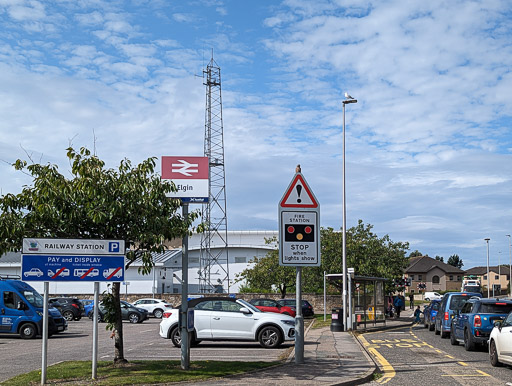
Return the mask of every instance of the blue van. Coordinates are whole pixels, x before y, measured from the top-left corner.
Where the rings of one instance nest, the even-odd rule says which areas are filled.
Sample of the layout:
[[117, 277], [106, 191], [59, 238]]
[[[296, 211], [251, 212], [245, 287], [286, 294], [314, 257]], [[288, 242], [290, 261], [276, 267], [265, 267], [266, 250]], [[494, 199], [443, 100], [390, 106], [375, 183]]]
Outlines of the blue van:
[[[34, 289], [28, 284], [22, 281], [16, 280], [6, 280], [0, 276], [0, 334], [9, 333], [19, 334], [23, 339], [30, 339], [42, 334], [43, 330], [43, 312], [44, 298]], [[48, 323], [48, 334], [50, 335], [60, 332], [67, 330], [67, 322], [62, 316], [58, 310], [52, 307], [48, 309], [49, 314]]]
[[441, 338], [448, 338], [450, 335], [452, 319], [457, 312], [460, 311], [465, 304], [470, 298], [475, 297], [481, 298], [482, 297], [481, 293], [471, 292], [448, 292], [443, 297], [438, 312], [435, 318], [435, 334], [437, 335], [441, 334]]

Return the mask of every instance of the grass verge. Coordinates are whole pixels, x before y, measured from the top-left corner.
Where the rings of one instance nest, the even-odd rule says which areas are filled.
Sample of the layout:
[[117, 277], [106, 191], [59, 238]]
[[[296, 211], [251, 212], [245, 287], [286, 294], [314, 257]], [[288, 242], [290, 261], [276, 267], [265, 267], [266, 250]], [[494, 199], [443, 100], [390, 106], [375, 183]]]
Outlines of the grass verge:
[[[98, 363], [98, 379], [92, 382], [92, 361], [66, 361], [47, 367], [47, 383], [52, 384], [117, 385], [151, 384], [205, 380], [210, 378], [221, 377], [261, 369], [279, 364], [281, 362], [250, 362], [196, 361], [192, 362], [188, 371], [181, 370], [181, 361], [171, 360], [157, 360], [153, 361], [133, 361], [123, 365], [115, 365], [111, 362], [102, 361]], [[33, 371], [12, 378], [3, 382], [2, 385], [38, 385], [41, 381], [41, 371]]]
[[315, 314], [314, 319], [314, 323], [312, 327], [311, 328], [315, 329], [320, 328], [327, 327], [331, 325], [331, 314], [327, 314], [326, 316], [326, 320], [324, 322], [324, 315], [322, 314]]

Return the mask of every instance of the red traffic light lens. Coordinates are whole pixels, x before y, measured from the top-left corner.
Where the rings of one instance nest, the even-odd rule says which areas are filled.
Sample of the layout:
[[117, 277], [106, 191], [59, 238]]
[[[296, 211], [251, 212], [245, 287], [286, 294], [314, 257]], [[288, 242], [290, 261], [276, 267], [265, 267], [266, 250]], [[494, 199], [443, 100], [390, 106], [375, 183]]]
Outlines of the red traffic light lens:
[[312, 228], [310, 226], [306, 226], [304, 230], [306, 234], [310, 234], [312, 232]]
[[288, 226], [287, 229], [288, 233], [293, 233], [295, 232], [295, 228], [292, 226]]

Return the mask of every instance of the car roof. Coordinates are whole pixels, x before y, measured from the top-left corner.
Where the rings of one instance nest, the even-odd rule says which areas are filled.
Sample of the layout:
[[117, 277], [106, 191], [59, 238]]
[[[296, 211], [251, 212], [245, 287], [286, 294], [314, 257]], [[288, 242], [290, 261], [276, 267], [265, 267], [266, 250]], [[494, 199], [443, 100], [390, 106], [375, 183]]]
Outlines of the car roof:
[[475, 298], [477, 297], [470, 299], [469, 301], [474, 303], [475, 302], [479, 302], [485, 304], [504, 303], [508, 304], [512, 304], [512, 300], [503, 299], [491, 298]]
[[[198, 304], [204, 301], [225, 301], [236, 302], [237, 299], [229, 297], [201, 297], [203, 298], [198, 298], [189, 300], [188, 305], [190, 307], [194, 307]], [[181, 306], [177, 306], [176, 308], [180, 307]]]

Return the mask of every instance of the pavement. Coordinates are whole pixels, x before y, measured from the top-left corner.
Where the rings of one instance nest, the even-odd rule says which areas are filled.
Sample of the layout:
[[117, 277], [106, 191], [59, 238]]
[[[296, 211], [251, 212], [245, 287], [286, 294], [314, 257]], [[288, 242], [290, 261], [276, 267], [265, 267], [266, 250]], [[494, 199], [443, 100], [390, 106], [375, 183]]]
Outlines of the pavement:
[[[304, 364], [295, 364], [295, 353], [293, 348], [284, 364], [265, 369], [243, 374], [205, 381], [196, 384], [221, 385], [282, 385], [358, 385], [373, 381], [374, 373], [379, 371], [377, 365], [353, 332], [330, 332], [330, 327], [314, 328], [310, 325], [305, 333], [304, 356]], [[401, 313], [401, 317], [386, 320], [386, 324], [367, 325], [367, 331], [376, 331], [406, 326], [413, 324], [413, 310], [407, 309]]]

